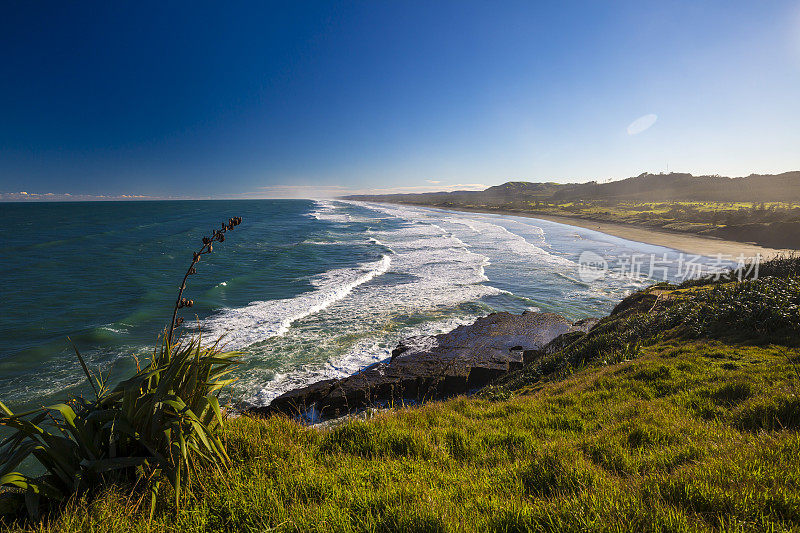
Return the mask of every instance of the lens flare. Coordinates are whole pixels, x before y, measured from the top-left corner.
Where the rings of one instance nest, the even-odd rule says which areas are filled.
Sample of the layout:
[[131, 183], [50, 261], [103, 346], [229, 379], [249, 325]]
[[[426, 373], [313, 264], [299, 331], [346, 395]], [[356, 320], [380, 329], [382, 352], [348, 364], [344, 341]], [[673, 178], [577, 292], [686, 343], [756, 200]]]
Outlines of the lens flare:
[[627, 128], [627, 133], [632, 136], [639, 134], [645, 131], [654, 125], [658, 118], [657, 114], [648, 114], [634, 120]]

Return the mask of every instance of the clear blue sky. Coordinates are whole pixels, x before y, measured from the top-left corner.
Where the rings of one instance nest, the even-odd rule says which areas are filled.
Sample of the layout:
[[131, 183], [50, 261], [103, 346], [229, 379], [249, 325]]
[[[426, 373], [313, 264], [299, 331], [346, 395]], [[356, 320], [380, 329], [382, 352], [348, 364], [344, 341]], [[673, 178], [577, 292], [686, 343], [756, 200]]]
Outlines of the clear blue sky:
[[800, 2], [659, 2], [507, 2], [369, 1], [337, 4], [304, 2], [3, 2], [0, 8], [0, 193], [240, 197], [329, 195], [349, 190], [451, 188], [463, 184], [491, 185], [514, 179], [560, 182], [615, 178], [665, 170], [742, 175], [800, 169]]

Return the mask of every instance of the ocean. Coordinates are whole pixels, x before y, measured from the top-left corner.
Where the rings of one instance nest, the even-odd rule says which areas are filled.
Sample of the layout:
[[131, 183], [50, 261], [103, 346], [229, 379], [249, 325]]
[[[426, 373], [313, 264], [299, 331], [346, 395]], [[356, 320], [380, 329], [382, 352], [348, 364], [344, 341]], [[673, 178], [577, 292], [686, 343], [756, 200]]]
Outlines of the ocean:
[[[494, 311], [521, 312], [527, 310], [559, 313], [573, 319], [607, 314], [622, 297], [655, 281], [681, 279], [689, 270], [682, 254], [666, 248], [629, 241], [594, 231], [531, 218], [339, 201], [288, 200], [194, 201], [61, 203], [0, 203], [0, 219], [5, 235], [0, 267], [3, 283], [0, 319], [0, 399], [13, 409], [24, 409], [52, 403], [89, 390], [68, 338], [86, 357], [89, 367], [115, 379], [133, 371], [135, 358], [147, 357], [170, 318], [179, 283], [203, 237], [231, 216], [241, 216], [244, 222], [199, 263], [184, 295], [196, 304], [183, 312], [184, 327], [210, 341], [222, 338], [227, 347], [242, 351], [243, 360], [227, 399], [261, 405], [287, 390], [325, 378], [345, 376], [388, 357], [398, 340], [406, 336], [444, 332]], [[586, 256], [608, 262], [607, 275], [579, 269]], [[695, 258], [697, 264], [719, 263], [712, 258]]]

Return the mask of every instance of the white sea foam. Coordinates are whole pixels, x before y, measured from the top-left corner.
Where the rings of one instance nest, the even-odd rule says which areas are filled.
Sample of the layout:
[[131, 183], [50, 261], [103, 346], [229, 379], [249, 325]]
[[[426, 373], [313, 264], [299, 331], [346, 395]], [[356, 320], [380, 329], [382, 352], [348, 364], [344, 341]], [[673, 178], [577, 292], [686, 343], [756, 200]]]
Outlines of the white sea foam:
[[[417, 207], [377, 204], [364, 204], [376, 212], [401, 219], [413, 221], [414, 225], [431, 227], [433, 234], [441, 228], [443, 240], [435, 242], [442, 237], [423, 236], [419, 247], [441, 248], [449, 243], [456, 246], [463, 245], [471, 251], [485, 257], [505, 276], [512, 270], [517, 280], [529, 277], [531, 284], [554, 284], [546, 277], [555, 275], [571, 284], [561, 286], [562, 294], [565, 299], [582, 300], [588, 298], [594, 300], [598, 298], [611, 301], [628, 289], [642, 286], [643, 280], [624, 279], [612, 272], [604, 279], [591, 284], [575, 282], [578, 265], [566, 257], [562, 251], [554, 250], [546, 240], [546, 234], [543, 228], [531, 222], [477, 214], [457, 214]], [[586, 246], [592, 246], [591, 240]]]
[[346, 297], [357, 287], [385, 273], [391, 264], [390, 255], [384, 255], [379, 261], [365, 264], [355, 269], [338, 269], [323, 273], [311, 280], [316, 290], [298, 296], [294, 298], [268, 301], [255, 301], [244, 307], [224, 310], [206, 320], [203, 325], [203, 330], [207, 338], [216, 339], [224, 336], [224, 343], [231, 348], [239, 348], [277, 336], [284, 335], [294, 322], [327, 308], [333, 303]]
[[353, 205], [352, 203], [341, 201], [330, 201], [316, 200], [316, 209], [307, 215], [317, 220], [339, 223], [368, 222], [370, 219], [350, 214], [342, 209], [349, 205]]
[[[225, 333], [228, 346], [245, 352], [232, 393], [236, 399], [253, 398], [263, 404], [284, 391], [322, 379], [347, 375], [388, 357], [400, 338], [411, 335], [440, 333], [494, 310], [546, 309], [575, 317], [603, 315], [618, 299], [647, 282], [613, 274], [591, 283], [576, 283], [576, 265], [568, 259], [589, 248], [612, 260], [649, 247], [555, 224], [487, 215], [441, 211], [414, 207], [331, 201], [317, 203], [305, 221], [319, 230], [306, 244], [314, 245], [333, 244], [364, 253], [369, 242], [377, 260], [346, 268], [337, 268], [310, 279], [310, 291], [285, 300], [255, 301], [243, 307], [226, 309], [207, 318], [202, 325], [205, 339], [215, 339]], [[53, 387], [48, 393], [86, 384], [70, 365], [59, 360], [38, 372], [39, 381]], [[17, 397], [35, 396], [28, 377], [0, 376], [0, 385]], [[86, 349], [90, 368], [108, 364], [108, 352]], [[247, 284], [231, 284], [219, 294], [240, 298], [242, 290], [257, 291], [259, 287]], [[142, 351], [142, 346], [119, 347], [120, 358]], [[337, 251], [308, 255], [319, 261], [342, 256]], [[116, 334], [119, 324], [106, 324], [106, 330]], [[585, 237], [578, 242], [571, 236], [577, 230]], [[497, 287], [513, 290], [514, 295]], [[256, 291], [251, 299], [261, 298]]]
[[314, 239], [306, 239], [299, 244], [317, 245], [321, 246], [336, 245], [349, 245], [353, 243], [351, 242], [340, 240], [326, 241]]
[[308, 213], [308, 216], [317, 220], [322, 220], [326, 219], [330, 216], [335, 212], [335, 205], [330, 202], [318, 200], [315, 200], [316, 209]]
[[[316, 278], [318, 290], [284, 301], [255, 303], [214, 317], [215, 333], [228, 332], [228, 337], [236, 347], [246, 347], [248, 372], [241, 376], [237, 385], [241, 397], [254, 396], [253, 403], [265, 403], [286, 390], [324, 379], [348, 375], [388, 356], [400, 338], [408, 335], [443, 332], [463, 323], [471, 323], [476, 317], [475, 308], [459, 310], [458, 305], [481, 301], [485, 297], [506, 292], [486, 284], [485, 268], [489, 263], [487, 256], [473, 252], [464, 241], [439, 225], [423, 218], [416, 221], [403, 218], [400, 225], [393, 223], [388, 227], [378, 222], [388, 216], [377, 211], [367, 238], [371, 242], [392, 251], [390, 275], [381, 277], [376, 283], [363, 283], [343, 297], [331, 297], [330, 285], [343, 286], [341, 271], [332, 271]], [[337, 218], [340, 211], [349, 210], [368, 220], [369, 211], [361, 212], [354, 205], [341, 205], [337, 202], [327, 206], [326, 219]], [[274, 336], [272, 342], [258, 343], [270, 335]], [[325, 299], [325, 306], [317, 305], [317, 299]]]
[[380, 246], [384, 248], [393, 254], [397, 253], [391, 248], [381, 241], [373, 237], [369, 237], [367, 242]]
[[[315, 290], [288, 300], [258, 302], [217, 315], [213, 321], [216, 333], [228, 332], [228, 338], [238, 347], [247, 348], [247, 370], [237, 382], [238, 396], [264, 405], [283, 392], [324, 379], [343, 377], [388, 357], [402, 336], [439, 333], [472, 321], [487, 308], [485, 298], [506, 295], [514, 309], [539, 309], [536, 286], [542, 283], [548, 311], [561, 301], [556, 291], [561, 291], [567, 313], [577, 301], [603, 305], [614, 298], [623, 287], [615, 287], [612, 293], [604, 293], [604, 282], [589, 287], [568, 282], [578, 265], [548, 248], [544, 230], [533, 224], [507, 224], [505, 219], [460, 215], [412, 207], [330, 201], [318, 203], [314, 215], [319, 220], [334, 222], [365, 221], [363, 233], [348, 235], [391, 250], [391, 271], [373, 263], [358, 269], [336, 269], [314, 279]], [[516, 285], [532, 287], [517, 297], [488, 283], [487, 266]], [[552, 281], [553, 274], [564, 276], [561, 283]], [[387, 273], [372, 283], [365, 283], [380, 273]], [[271, 337], [271, 342], [258, 342]]]
[[517, 220], [510, 218], [505, 218], [499, 219], [492, 217], [478, 217], [489, 220], [495, 220], [495, 222], [500, 223], [505, 226], [514, 226], [536, 235], [540, 240], [545, 241], [545, 232], [543, 228], [535, 224], [533, 219], [525, 219], [526, 221]]
[[267, 405], [276, 397], [293, 389], [326, 379], [341, 378], [354, 374], [368, 366], [386, 360], [391, 356], [391, 352], [402, 338], [418, 335], [434, 335], [447, 332], [461, 325], [473, 323], [478, 315], [469, 315], [428, 322], [388, 335], [371, 336], [360, 340], [344, 353], [327, 361], [309, 364], [289, 372], [274, 374], [267, 387], [262, 387], [247, 399], [247, 403], [258, 406]]
[[[483, 217], [478, 216], [474, 217], [455, 216], [451, 214], [411, 207], [377, 204], [366, 204], [370, 209], [402, 219], [410, 220], [418, 224], [425, 224], [433, 226], [445, 231], [446, 226], [458, 226], [467, 227], [471, 232], [469, 236], [480, 239], [480, 244], [496, 252], [506, 254], [510, 252], [528, 259], [535, 259], [538, 264], [546, 264], [557, 265], [571, 269], [577, 267], [576, 263], [546, 250], [540, 246], [549, 247], [545, 241], [544, 231], [539, 227], [514, 221], [528, 232], [537, 240], [536, 244], [529, 241], [524, 237], [511, 231], [505, 227], [488, 221]], [[452, 239], [459, 239], [453, 235]]]
[[541, 228], [524, 225], [526, 229], [530, 229], [537, 237], [537, 244], [532, 243], [524, 237], [511, 231], [504, 226], [481, 220], [470, 220], [458, 218], [447, 218], [447, 222], [463, 225], [478, 233], [485, 239], [491, 243], [492, 247], [505, 252], [511, 252], [527, 258], [534, 258], [541, 263], [556, 264], [571, 268], [576, 266], [574, 262], [554, 254], [540, 247], [544, 242], [544, 234]]

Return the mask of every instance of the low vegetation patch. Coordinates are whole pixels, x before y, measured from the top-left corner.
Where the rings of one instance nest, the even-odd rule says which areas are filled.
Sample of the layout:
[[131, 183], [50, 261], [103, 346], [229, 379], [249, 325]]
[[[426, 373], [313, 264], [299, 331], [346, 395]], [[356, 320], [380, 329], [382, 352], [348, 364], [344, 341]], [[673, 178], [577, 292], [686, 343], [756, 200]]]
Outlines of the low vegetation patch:
[[[496, 383], [482, 394], [370, 414], [324, 427], [307, 427], [284, 417], [261, 419], [242, 417], [228, 420], [220, 435], [231, 462], [228, 471], [198, 466], [190, 491], [179, 507], [168, 490], [158, 494], [152, 522], [146, 511], [131, 505], [131, 486], [110, 486], [98, 494], [74, 496], [64, 508], [36, 522], [8, 521], [9, 530], [50, 531], [494, 531], [800, 531], [800, 412], [797, 338], [792, 336], [797, 324], [779, 317], [792, 311], [795, 279], [786, 277], [732, 285], [728, 282], [681, 288], [660, 286], [633, 305], [622, 306], [587, 335]], [[761, 323], [746, 329], [743, 322], [728, 323], [730, 295], [768, 302], [777, 308], [762, 312], [755, 306], [740, 306], [740, 312]], [[691, 306], [704, 307], [709, 313], [696, 329]], [[769, 316], [779, 316], [773, 325], [762, 323]]]
[[[522, 531], [639, 530], [644, 531], [791, 530], [800, 528], [800, 438], [797, 432], [796, 374], [783, 346], [730, 345], [713, 339], [683, 342], [663, 341], [646, 346], [637, 360], [579, 369], [566, 378], [544, 382], [513, 393], [506, 399], [465, 398], [373, 414], [368, 419], [344, 421], [329, 428], [306, 427], [285, 418], [256, 419], [243, 417], [227, 421], [223, 434], [231, 460], [231, 470], [200, 469], [190, 498], [177, 509], [166, 494], [158, 496], [159, 510], [149, 525], [147, 513], [128, 510], [129, 489], [113, 488], [95, 498], [81, 497], [71, 500], [65, 511], [33, 524], [14, 523], [12, 528], [45, 531], [91, 530], [96, 531], [267, 531]], [[663, 380], [675, 383], [675, 390], [664, 395]]]

